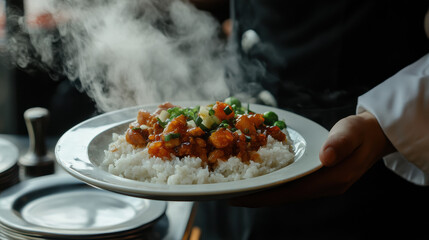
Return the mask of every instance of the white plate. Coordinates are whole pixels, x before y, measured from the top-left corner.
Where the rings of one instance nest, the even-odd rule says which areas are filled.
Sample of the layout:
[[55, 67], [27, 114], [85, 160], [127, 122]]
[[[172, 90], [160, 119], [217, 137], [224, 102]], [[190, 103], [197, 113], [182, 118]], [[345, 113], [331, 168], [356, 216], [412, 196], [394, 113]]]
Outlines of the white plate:
[[25, 239], [41, 238], [58, 239], [98, 239], [106, 237], [102, 239], [117, 239], [127, 237], [142, 231], [154, 223], [163, 216], [166, 210], [167, 203], [163, 201], [156, 201], [131, 197], [94, 188], [68, 175], [52, 175], [40, 177], [25, 181], [10, 188], [0, 194], [0, 229], [4, 234], [16, 237], [20, 236]]
[[[328, 131], [316, 123], [296, 114], [275, 108], [254, 104], [250, 104], [250, 109], [256, 112], [274, 111], [279, 115], [279, 119], [283, 119], [288, 126], [288, 130], [293, 141], [296, 155], [294, 162], [286, 167], [265, 175], [244, 180], [221, 183], [186, 185], [172, 185], [147, 183], [118, 177], [103, 170], [99, 165], [103, 161], [104, 153], [112, 139], [112, 132], [123, 134], [129, 123], [135, 119], [140, 108], [151, 112], [155, 110], [158, 104], [128, 108], [103, 114], [85, 121], [66, 132], [59, 140], [54, 150], [59, 164], [72, 175], [91, 185], [108, 190], [128, 195], [152, 199], [175, 201], [182, 200], [191, 201], [227, 198], [265, 189], [302, 177], [315, 171], [321, 167], [318, 155], [320, 149], [327, 137]], [[211, 102], [175, 102], [175, 104], [185, 107], [208, 104]]]

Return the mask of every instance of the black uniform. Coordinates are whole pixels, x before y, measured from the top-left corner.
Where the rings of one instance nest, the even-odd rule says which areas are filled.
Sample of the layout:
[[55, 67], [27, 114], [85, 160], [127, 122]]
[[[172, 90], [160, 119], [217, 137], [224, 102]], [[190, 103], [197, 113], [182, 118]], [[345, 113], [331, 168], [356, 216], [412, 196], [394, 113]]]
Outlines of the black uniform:
[[[259, 75], [252, 74], [247, 76], [248, 81], [256, 81], [274, 95], [280, 107], [298, 113], [319, 123], [328, 129], [341, 118], [355, 113], [356, 101], [359, 96], [427, 53], [429, 41], [424, 34], [423, 20], [428, 7], [428, 1], [383, 1], [359, 0], [311, 1], [237, 0], [231, 3], [232, 16], [235, 20], [233, 39], [243, 58], [241, 63], [244, 69], [257, 61], [267, 70]], [[371, 169], [343, 195], [285, 205], [277, 208], [250, 209], [231, 207], [221, 201], [201, 202], [196, 223], [202, 227], [203, 239], [371, 239], [379, 237], [405, 237], [409, 239], [421, 239], [429, 236], [426, 230], [428, 220], [424, 218], [429, 212], [427, 205], [429, 198], [429, 189], [413, 185], [384, 167], [384, 162], [380, 161]], [[243, 48], [241, 43], [243, 34], [252, 29], [261, 40], [250, 48]]]
[[[244, 57], [244, 64], [257, 61], [266, 67], [266, 72], [258, 76], [246, 76], [250, 80], [259, 82], [277, 98], [280, 108], [285, 108], [311, 118], [328, 128], [341, 117], [355, 113], [356, 98], [422, 56], [427, 52], [428, 42], [424, 32], [423, 19], [427, 9], [428, 1], [363, 1], [359, 0], [313, 1], [283, 1], [237, 0], [231, 5], [236, 24], [234, 28], [234, 41], [239, 43], [237, 49]], [[261, 41], [245, 53], [240, 45], [241, 38], [247, 30], [255, 30]], [[327, 119], [326, 114], [331, 118]]]

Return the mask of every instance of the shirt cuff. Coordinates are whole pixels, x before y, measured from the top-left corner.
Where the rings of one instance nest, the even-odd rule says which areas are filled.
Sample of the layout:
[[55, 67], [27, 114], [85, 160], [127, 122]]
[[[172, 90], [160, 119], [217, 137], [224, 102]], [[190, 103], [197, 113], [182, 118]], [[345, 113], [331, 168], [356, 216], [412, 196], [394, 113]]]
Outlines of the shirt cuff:
[[394, 172], [398, 175], [410, 182], [411, 182], [417, 185], [425, 186], [429, 186], [429, 174], [427, 174], [413, 164], [409, 161], [404, 158], [399, 152], [395, 152], [384, 157], [383, 160], [386, 167]]
[[376, 117], [385, 134], [399, 153], [383, 157], [387, 167], [411, 182], [420, 185], [429, 185], [429, 152], [428, 150], [429, 142], [429, 55], [428, 54], [416, 62], [405, 68], [384, 82], [358, 98], [358, 104], [356, 112], [360, 113], [364, 111], [369, 111]]

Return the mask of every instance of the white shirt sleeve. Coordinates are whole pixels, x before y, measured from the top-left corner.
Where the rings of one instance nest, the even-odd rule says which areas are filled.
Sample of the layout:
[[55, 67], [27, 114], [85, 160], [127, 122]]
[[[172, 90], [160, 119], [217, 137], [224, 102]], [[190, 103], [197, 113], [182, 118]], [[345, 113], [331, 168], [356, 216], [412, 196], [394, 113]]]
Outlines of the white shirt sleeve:
[[363, 95], [358, 98], [357, 113], [365, 111], [369, 111], [376, 117], [384, 132], [398, 152], [388, 155], [383, 158], [386, 166], [407, 180], [419, 185], [429, 185], [429, 54], [403, 69], [393, 76]]

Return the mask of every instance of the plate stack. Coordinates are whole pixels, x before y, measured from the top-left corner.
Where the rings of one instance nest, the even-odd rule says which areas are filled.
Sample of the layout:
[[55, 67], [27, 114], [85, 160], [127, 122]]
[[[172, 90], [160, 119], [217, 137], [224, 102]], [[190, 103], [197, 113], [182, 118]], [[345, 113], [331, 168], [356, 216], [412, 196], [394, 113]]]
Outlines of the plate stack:
[[25, 240], [38, 239], [159, 239], [167, 233], [168, 221], [165, 214], [167, 203], [165, 202], [131, 197], [93, 188], [68, 175], [50, 175], [21, 182], [0, 194], [0, 239], [21, 239]]
[[17, 184], [19, 181], [19, 174], [18, 159], [19, 153], [18, 149], [15, 145], [8, 141], [4, 139], [0, 138], [0, 192], [13, 185]]

